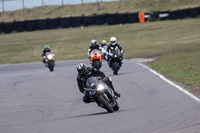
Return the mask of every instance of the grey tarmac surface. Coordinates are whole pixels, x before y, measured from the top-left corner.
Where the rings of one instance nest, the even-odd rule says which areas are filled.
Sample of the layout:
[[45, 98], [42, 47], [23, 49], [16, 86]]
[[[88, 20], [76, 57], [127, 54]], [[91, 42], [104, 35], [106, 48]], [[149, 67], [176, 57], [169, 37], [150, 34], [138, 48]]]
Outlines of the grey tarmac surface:
[[55, 72], [51, 72], [41, 63], [35, 63], [11, 65], [0, 65], [0, 133], [95, 133], [104, 133], [108, 132], [113, 133], [199, 133], [200, 129], [200, 103], [185, 94], [161, 79], [140, 65], [138, 63], [138, 59], [132, 59], [130, 60], [124, 60], [124, 63], [117, 76], [114, 76], [105, 61], [101, 69], [105, 74], [113, 79], [113, 83], [117, 91], [121, 93], [121, 98], [118, 99], [120, 110], [113, 113], [107, 113], [107, 111], [99, 107], [94, 103], [88, 104], [82, 103], [82, 96], [84, 95], [79, 92], [76, 81], [76, 65], [80, 62], [84, 62], [89, 66], [89, 61], [72, 61], [56, 62]]

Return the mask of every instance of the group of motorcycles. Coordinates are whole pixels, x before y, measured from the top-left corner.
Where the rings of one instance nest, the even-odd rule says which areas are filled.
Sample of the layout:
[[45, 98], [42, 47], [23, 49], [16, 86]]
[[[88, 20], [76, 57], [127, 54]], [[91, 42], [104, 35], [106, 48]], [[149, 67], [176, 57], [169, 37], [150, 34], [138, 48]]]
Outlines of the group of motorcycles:
[[89, 57], [91, 65], [93, 68], [100, 69], [102, 66], [102, 59], [103, 59], [108, 62], [109, 67], [113, 70], [113, 74], [116, 75], [117, 75], [119, 70], [122, 65], [122, 60], [123, 60], [122, 56], [123, 56], [119, 51], [118, 47], [117, 47], [114, 49], [111, 48], [111, 52], [109, 54], [107, 51], [107, 46], [103, 46], [105, 47], [101, 47], [101, 51], [96, 49], [92, 50], [90, 55]]
[[[119, 109], [119, 105], [117, 101], [117, 95], [116, 97], [112, 89], [105, 84], [100, 77], [91, 77], [87, 79], [86, 84], [87, 88], [85, 90], [90, 96], [97, 104], [99, 106], [105, 109], [110, 113], [111, 113], [114, 111], [120, 110]], [[106, 60], [108, 63], [109, 67], [113, 70], [113, 74], [116, 75], [117, 75], [119, 70], [122, 65], [122, 59], [123, 61], [122, 55], [117, 46], [115, 49], [113, 49], [111, 47], [111, 51], [109, 54], [107, 51], [107, 46], [103, 46], [105, 47], [101, 47], [101, 51], [96, 49], [92, 50], [89, 57], [91, 65], [93, 68], [100, 69], [102, 66], [102, 60]]]
[[[85, 90], [88, 95], [90, 95], [91, 99], [95, 102], [97, 103], [97, 105], [105, 109], [110, 113], [119, 110], [119, 105], [117, 101], [117, 95], [116, 97], [112, 89], [104, 83], [103, 84], [103, 80], [99, 77], [96, 77], [92, 76], [94, 77], [89, 77], [86, 82], [86, 86]], [[101, 47], [101, 50], [97, 50], [97, 49], [92, 50], [90, 56], [89, 56], [92, 67], [99, 69], [102, 67], [102, 60], [104, 60], [108, 62], [109, 67], [113, 70], [113, 74], [116, 75], [117, 75], [120, 68], [122, 64], [122, 55], [119, 51], [117, 47], [115, 49], [111, 49], [112, 52], [108, 53], [107, 50], [107, 46], [103, 46], [105, 47]], [[46, 52], [44, 57], [43, 55], [45, 66], [49, 68], [50, 72], [54, 71], [55, 63], [55, 54], [52, 52]]]

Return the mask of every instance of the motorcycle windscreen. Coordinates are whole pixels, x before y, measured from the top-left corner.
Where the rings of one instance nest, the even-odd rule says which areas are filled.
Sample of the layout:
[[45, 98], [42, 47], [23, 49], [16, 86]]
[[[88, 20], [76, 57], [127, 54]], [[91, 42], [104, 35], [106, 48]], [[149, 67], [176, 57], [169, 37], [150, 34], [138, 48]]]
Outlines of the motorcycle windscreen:
[[98, 82], [98, 77], [89, 77], [86, 82], [86, 86], [89, 88], [95, 88], [97, 86]]
[[120, 56], [120, 52], [117, 50], [113, 50], [112, 54], [113, 52], [113, 55], [117, 55]]

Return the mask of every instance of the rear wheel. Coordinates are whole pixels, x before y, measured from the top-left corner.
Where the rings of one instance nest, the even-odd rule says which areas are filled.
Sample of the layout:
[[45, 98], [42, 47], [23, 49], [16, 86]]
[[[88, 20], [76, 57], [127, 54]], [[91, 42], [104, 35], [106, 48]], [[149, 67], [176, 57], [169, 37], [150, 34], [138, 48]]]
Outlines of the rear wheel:
[[111, 113], [113, 112], [113, 109], [107, 98], [106, 98], [102, 95], [101, 94], [98, 98], [99, 101], [108, 112]]

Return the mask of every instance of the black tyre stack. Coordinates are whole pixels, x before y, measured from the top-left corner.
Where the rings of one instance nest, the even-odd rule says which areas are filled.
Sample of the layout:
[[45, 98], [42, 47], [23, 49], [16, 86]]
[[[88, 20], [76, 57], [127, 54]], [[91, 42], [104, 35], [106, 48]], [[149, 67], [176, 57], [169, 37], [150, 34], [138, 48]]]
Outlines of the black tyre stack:
[[37, 26], [38, 30], [47, 30], [48, 28], [48, 21], [47, 20], [49, 19], [38, 19], [37, 22]]
[[139, 22], [138, 13], [139, 12], [134, 12], [136, 13], [128, 13], [128, 17], [127, 15], [128, 19], [127, 17], [129, 23], [138, 23]]
[[94, 24], [99, 25], [103, 25], [106, 21], [106, 14], [101, 14], [99, 15], [94, 15]]
[[94, 22], [94, 20], [95, 16], [84, 16], [83, 19], [83, 25], [86, 26], [94, 25], [95, 20]]
[[48, 29], [58, 29], [60, 26], [60, 18], [55, 18], [51, 19], [48, 19]]
[[123, 24], [128, 23], [128, 13], [118, 13], [117, 16], [117, 23], [119, 24]]
[[14, 28], [14, 23], [12, 22], [5, 22], [4, 24], [3, 22], [2, 28], [4, 33], [9, 33], [13, 32]]
[[26, 20], [25, 22], [25, 26], [27, 31], [33, 31], [37, 30], [37, 20]]
[[115, 13], [111, 14], [106, 14], [106, 23], [109, 25], [114, 25], [118, 23], [117, 20], [117, 14]]
[[25, 21], [15, 21], [14, 24], [14, 30], [18, 32], [24, 32], [26, 30], [25, 25]]
[[60, 18], [60, 27], [63, 28], [67, 28], [71, 27], [71, 17], [63, 17], [65, 18]]
[[80, 27], [82, 25], [83, 21], [83, 17], [81, 16], [74, 16], [72, 17], [71, 18], [71, 23], [72, 21], [71, 26], [74, 27]]

